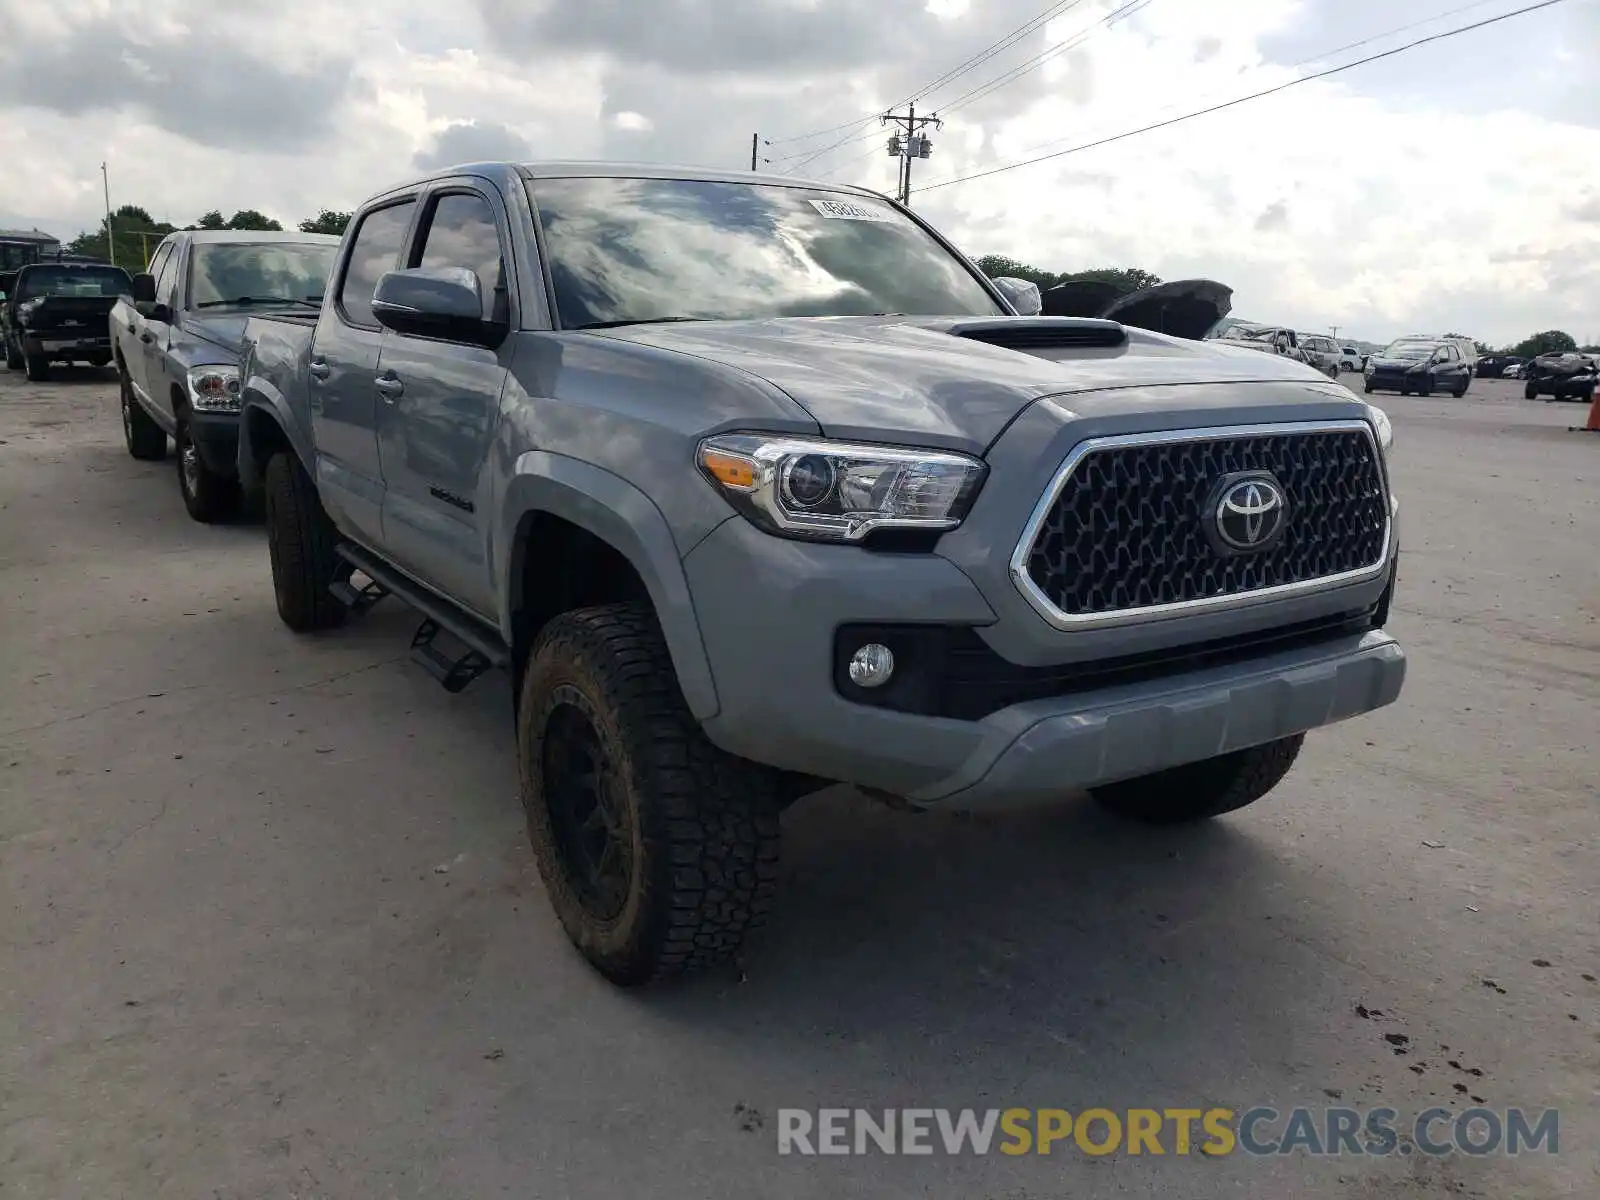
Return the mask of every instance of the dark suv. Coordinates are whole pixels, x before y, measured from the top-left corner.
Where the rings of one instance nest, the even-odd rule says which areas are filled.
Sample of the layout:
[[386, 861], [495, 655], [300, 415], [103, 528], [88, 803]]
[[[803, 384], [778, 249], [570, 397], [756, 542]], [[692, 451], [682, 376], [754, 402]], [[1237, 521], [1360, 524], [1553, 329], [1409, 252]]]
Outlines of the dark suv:
[[1379, 390], [1427, 396], [1436, 391], [1445, 391], [1457, 398], [1464, 396], [1470, 383], [1473, 367], [1463, 357], [1459, 348], [1447, 341], [1431, 339], [1400, 339], [1380, 353], [1370, 356], [1364, 369], [1364, 391], [1369, 394]]
[[8, 368], [25, 368], [30, 381], [47, 380], [51, 362], [84, 362], [103, 367], [112, 361], [108, 316], [118, 297], [131, 290], [131, 278], [122, 268], [105, 265], [69, 263], [42, 263], [23, 266], [5, 297], [0, 325]]

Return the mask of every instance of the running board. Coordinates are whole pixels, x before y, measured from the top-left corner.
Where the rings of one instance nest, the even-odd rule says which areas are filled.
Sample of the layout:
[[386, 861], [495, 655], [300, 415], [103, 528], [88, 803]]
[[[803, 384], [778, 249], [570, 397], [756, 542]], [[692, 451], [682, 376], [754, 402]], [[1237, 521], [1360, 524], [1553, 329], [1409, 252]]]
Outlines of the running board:
[[[356, 602], [369, 607], [385, 595], [392, 595], [422, 614], [423, 620], [412, 640], [411, 658], [451, 693], [459, 692], [491, 668], [507, 668], [511, 657], [497, 631], [352, 544], [342, 543], [335, 550], [340, 558], [374, 582], [358, 592], [348, 582], [342, 586]], [[448, 654], [439, 642], [443, 632], [462, 645], [459, 651]], [[335, 584], [332, 591], [344, 602], [350, 603]]]

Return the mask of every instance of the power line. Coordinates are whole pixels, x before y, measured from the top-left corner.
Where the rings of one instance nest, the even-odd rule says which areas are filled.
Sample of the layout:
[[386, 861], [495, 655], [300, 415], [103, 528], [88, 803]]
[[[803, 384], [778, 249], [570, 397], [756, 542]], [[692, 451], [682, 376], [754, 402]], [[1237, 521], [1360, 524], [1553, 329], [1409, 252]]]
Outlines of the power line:
[[1122, 18], [1134, 15], [1150, 4], [1153, 0], [1128, 0], [1090, 26], [1054, 45], [1011, 70], [991, 79], [941, 107], [940, 112], [946, 115], [960, 107], [989, 95], [1080, 45], [1101, 28], [1108, 28]]
[[1028, 35], [1049, 22], [1079, 6], [1084, 0], [1059, 0], [1043, 12], [1025, 24], [923, 87], [918, 92], [890, 107], [897, 108], [916, 100], [924, 98], [938, 88], [950, 82], [1020, 41]]
[[1170, 126], [1284, 91], [1297, 85], [1328, 77], [1411, 50], [1428, 43], [1439, 41], [1565, 2], [1565, 0], [1542, 0], [1537, 3], [1470, 24], [1424, 37], [1403, 45], [1338, 66], [1297, 78], [1279, 85], [1178, 116], [1049, 154], [926, 185], [924, 191], [987, 177], [1105, 145]]
[[[888, 106], [888, 112], [901, 108], [942, 86], [998, 54], [1054, 18], [1078, 6], [1084, 0], [1056, 0], [1049, 7], [1026, 23], [908, 96]], [[800, 135], [776, 139], [762, 139], [765, 145], [774, 146], [806, 141], [829, 134], [856, 130], [878, 119], [879, 113], [865, 118]], [[808, 155], [805, 149], [765, 161], [770, 164]], [[814, 157], [819, 157], [851, 139], [847, 138], [815, 153]], [[813, 161], [813, 157], [807, 157], [806, 162]]]

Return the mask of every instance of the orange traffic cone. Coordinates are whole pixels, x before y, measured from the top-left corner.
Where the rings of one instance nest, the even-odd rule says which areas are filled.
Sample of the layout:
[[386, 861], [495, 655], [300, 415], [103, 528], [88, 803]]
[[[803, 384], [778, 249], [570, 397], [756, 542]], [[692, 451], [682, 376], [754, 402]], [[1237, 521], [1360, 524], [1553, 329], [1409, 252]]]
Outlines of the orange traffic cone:
[[1592, 394], [1592, 401], [1586, 424], [1580, 427], [1569, 427], [1569, 431], [1577, 431], [1600, 432], [1600, 389]]

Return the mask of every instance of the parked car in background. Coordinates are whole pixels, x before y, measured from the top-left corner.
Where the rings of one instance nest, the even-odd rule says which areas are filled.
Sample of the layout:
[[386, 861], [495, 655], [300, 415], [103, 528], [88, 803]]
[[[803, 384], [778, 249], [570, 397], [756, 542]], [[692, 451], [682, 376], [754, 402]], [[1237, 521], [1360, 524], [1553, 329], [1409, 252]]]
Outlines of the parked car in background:
[[1340, 362], [1342, 351], [1338, 344], [1329, 336], [1312, 333], [1297, 332], [1298, 344], [1305, 354], [1307, 362], [1332, 378], [1337, 378], [1341, 369]]
[[20, 268], [6, 294], [0, 324], [7, 368], [26, 368], [27, 378], [35, 382], [48, 380], [51, 364], [61, 362], [107, 366], [113, 359], [108, 317], [118, 298], [131, 290], [131, 278], [119, 267], [74, 263], [34, 263]]
[[1472, 377], [1472, 370], [1455, 344], [1441, 339], [1408, 338], [1396, 341], [1379, 354], [1370, 357], [1364, 371], [1364, 392], [1388, 391], [1425, 396], [1443, 390], [1458, 398], [1465, 395]]
[[778, 878], [779, 809], [837, 780], [917, 810], [1064, 799], [1085, 788], [1113, 813], [1156, 824], [1206, 819], [1260, 799], [1287, 774], [1308, 729], [1380, 708], [1399, 696], [1406, 661], [1384, 627], [1397, 563], [1388, 417], [1300, 364], [1095, 319], [1019, 315], [994, 283], [910, 210], [863, 189], [740, 172], [693, 174], [648, 165], [482, 163], [416, 179], [371, 198], [351, 220], [320, 314], [283, 309], [247, 324], [240, 475], [264, 479], [268, 551], [279, 618], [301, 633], [336, 627], [387, 594], [419, 611], [415, 658], [452, 692], [496, 665], [510, 671], [522, 801], [544, 892], [575, 947], [612, 982], [634, 986], [729, 957], [767, 913]]
[[1290, 328], [1275, 326], [1255, 326], [1236, 324], [1226, 328], [1223, 333], [1206, 339], [1289, 358], [1320, 370], [1311, 360], [1310, 355], [1300, 346], [1298, 333]]
[[1508, 370], [1523, 363], [1523, 359], [1515, 355], [1497, 354], [1489, 354], [1479, 358], [1475, 366], [1475, 376], [1480, 377], [1494, 378], [1511, 377]]
[[1525, 366], [1525, 381], [1524, 397], [1531, 400], [1545, 395], [1552, 400], [1576, 400], [1586, 402], [1592, 400], [1597, 380], [1596, 356], [1577, 352], [1554, 354], [1540, 355]]
[[1341, 372], [1359, 372], [1364, 364], [1364, 356], [1355, 346], [1343, 346], [1340, 350], [1339, 368]]
[[169, 434], [176, 442], [178, 483], [187, 512], [197, 521], [212, 522], [233, 515], [240, 501], [236, 462], [241, 338], [248, 314], [266, 311], [317, 311], [339, 239], [334, 236], [296, 232], [226, 231], [181, 231], [167, 236], [154, 252], [148, 270], [133, 278], [129, 296], [110, 314], [127, 452], [137, 459], [158, 460], [165, 456]]

